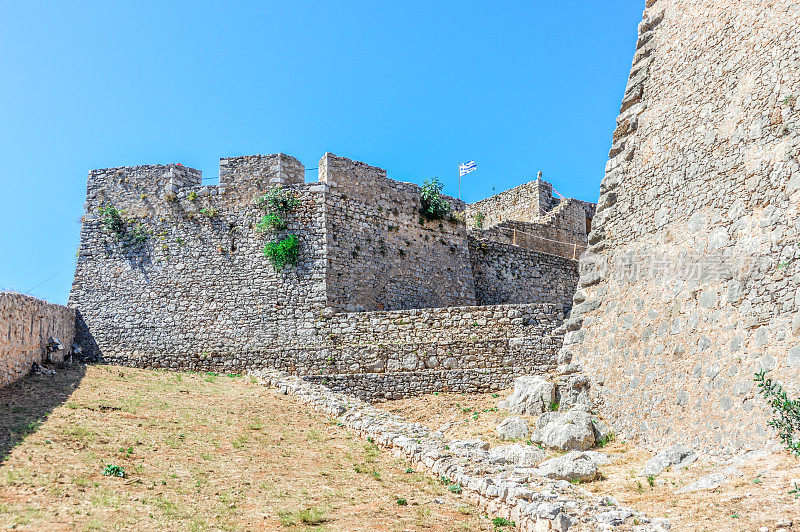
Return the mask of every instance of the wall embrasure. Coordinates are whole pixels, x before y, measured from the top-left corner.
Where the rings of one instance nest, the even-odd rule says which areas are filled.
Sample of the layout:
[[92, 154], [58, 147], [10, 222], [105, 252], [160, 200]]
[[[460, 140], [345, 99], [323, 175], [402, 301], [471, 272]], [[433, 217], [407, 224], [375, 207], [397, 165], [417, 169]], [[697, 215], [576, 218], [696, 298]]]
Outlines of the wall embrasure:
[[681, 441], [715, 453], [762, 447], [772, 434], [766, 423], [770, 415], [753, 382], [754, 372], [766, 368], [794, 394], [800, 393], [800, 138], [800, 4], [790, 0], [763, 1], [749, 0], [648, 0], [604, 178], [572, 315], [566, 326], [565, 349], [595, 378], [594, 391], [618, 433], [657, 446]]

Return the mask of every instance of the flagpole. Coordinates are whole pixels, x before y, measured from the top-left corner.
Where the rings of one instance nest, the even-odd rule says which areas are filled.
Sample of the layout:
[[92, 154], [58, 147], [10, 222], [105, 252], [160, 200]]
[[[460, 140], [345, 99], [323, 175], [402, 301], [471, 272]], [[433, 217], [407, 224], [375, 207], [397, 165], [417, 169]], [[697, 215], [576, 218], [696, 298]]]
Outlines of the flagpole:
[[458, 175], [459, 173], [458, 182], [458, 198], [460, 201], [461, 197], [461, 177], [460, 162], [459, 164], [459, 170]]

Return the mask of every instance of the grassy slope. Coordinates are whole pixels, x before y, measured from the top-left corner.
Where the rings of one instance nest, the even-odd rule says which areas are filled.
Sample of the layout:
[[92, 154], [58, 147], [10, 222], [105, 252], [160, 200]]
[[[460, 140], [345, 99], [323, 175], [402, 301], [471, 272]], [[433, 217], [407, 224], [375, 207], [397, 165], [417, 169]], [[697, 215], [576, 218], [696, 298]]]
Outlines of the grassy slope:
[[[479, 511], [429, 477], [406, 472], [408, 465], [348, 432], [333, 420], [308, 410], [245, 377], [161, 372], [102, 366], [64, 368], [55, 376], [30, 376], [0, 392], [0, 528], [63, 529], [293, 529], [321, 520], [317, 530], [477, 530], [493, 528]], [[103, 476], [100, 471], [109, 464], [125, 467], [126, 479]]]

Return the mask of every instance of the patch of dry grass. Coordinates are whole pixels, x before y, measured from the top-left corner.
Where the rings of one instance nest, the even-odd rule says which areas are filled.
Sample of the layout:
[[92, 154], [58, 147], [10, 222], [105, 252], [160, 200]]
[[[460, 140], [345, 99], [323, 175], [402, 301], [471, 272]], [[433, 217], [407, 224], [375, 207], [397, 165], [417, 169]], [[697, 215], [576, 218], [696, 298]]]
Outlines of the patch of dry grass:
[[[21, 527], [31, 529], [153, 529], [290, 530], [311, 527], [318, 530], [492, 530], [491, 524], [483, 514], [460, 496], [442, 488], [435, 480], [417, 473], [405, 473], [409, 465], [355, 436], [332, 420], [244, 377], [164, 372], [102, 366], [64, 368], [55, 376], [31, 376], [0, 391], [0, 528]], [[110, 464], [125, 468], [125, 477], [104, 476], [101, 471]]]

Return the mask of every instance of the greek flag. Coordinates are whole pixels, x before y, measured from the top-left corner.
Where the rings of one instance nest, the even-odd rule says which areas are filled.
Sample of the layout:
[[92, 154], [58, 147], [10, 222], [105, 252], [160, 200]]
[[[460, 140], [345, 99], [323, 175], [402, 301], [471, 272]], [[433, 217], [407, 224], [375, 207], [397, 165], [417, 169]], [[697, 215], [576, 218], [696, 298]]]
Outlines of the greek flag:
[[476, 165], [475, 161], [470, 161], [468, 162], [459, 164], [459, 176], [462, 177], [467, 174], [477, 169], [477, 165]]

